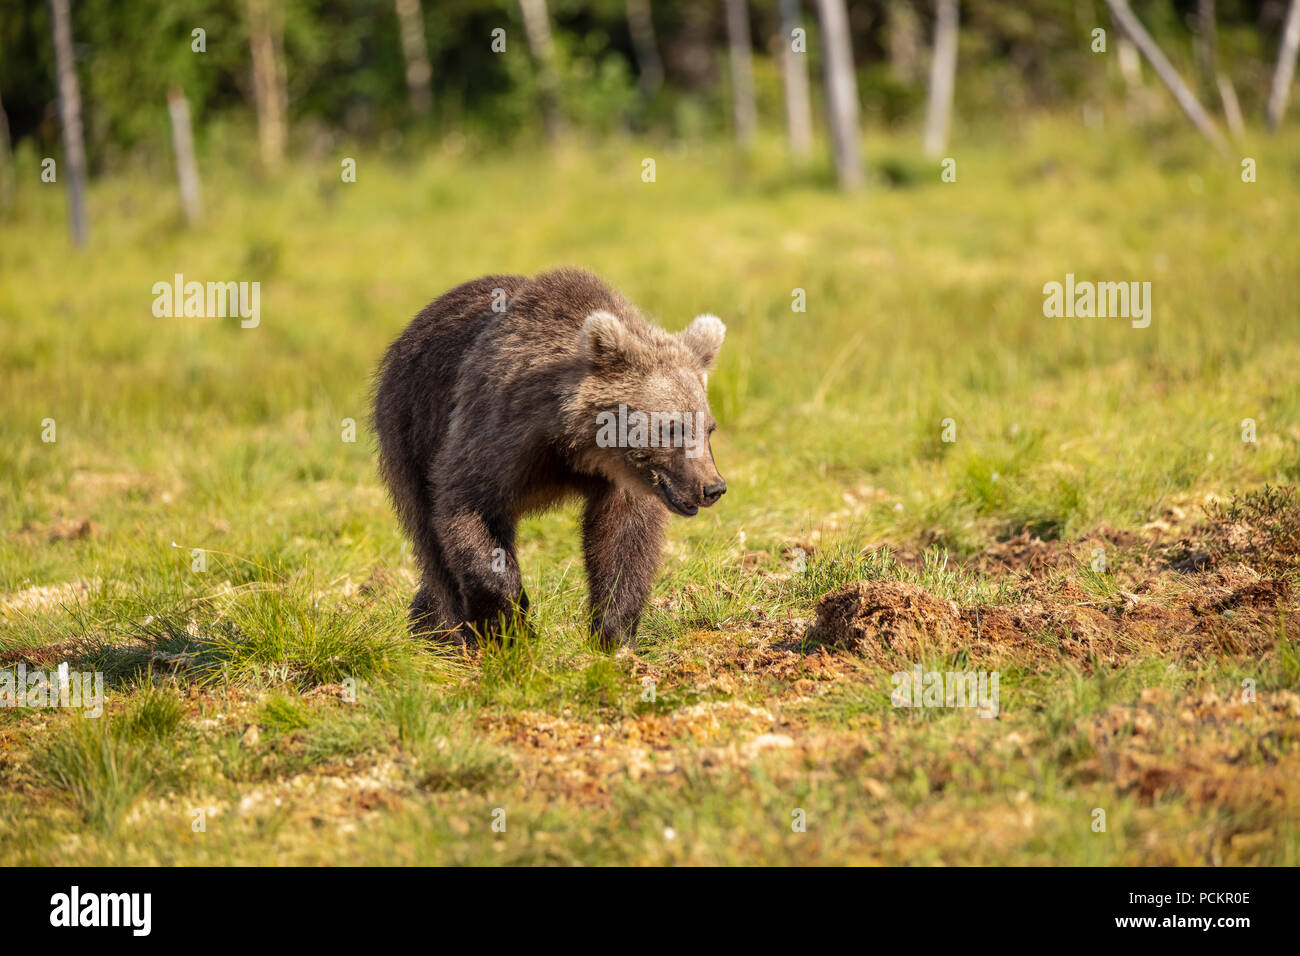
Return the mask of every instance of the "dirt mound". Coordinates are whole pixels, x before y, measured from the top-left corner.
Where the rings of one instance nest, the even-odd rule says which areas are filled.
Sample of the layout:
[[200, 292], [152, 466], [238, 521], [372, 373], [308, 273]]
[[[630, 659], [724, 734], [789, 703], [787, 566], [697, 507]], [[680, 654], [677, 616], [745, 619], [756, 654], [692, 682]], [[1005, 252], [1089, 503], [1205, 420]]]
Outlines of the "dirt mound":
[[1026, 530], [1008, 539], [997, 542], [961, 562], [964, 567], [984, 574], [1019, 573], [1036, 576], [1051, 570], [1086, 564], [1091, 560], [1095, 549], [1099, 548], [1108, 555], [1115, 555], [1133, 548], [1141, 541], [1135, 533], [1102, 527], [1090, 534], [1075, 540], [1043, 539]]
[[[1236, 575], [1217, 573], [1196, 586], [1173, 593], [1123, 594], [1122, 603], [1097, 601], [1073, 588], [1038, 592], [1035, 597], [1012, 604], [980, 604], [963, 607], [936, 597], [917, 585], [904, 582], [860, 581], [824, 596], [818, 603], [815, 620], [805, 635], [809, 645], [850, 650], [879, 665], [896, 666], [929, 655], [948, 655], [964, 649], [976, 658], [1009, 657], [1027, 664], [1066, 660], [1086, 670], [1143, 654], [1174, 653], [1185, 655], [1264, 653], [1276, 640], [1280, 608], [1290, 608], [1293, 590], [1283, 578], [1263, 579], [1245, 569]], [[1296, 613], [1284, 616], [1287, 633], [1300, 632]]]
[[863, 582], [858, 582], [823, 597], [817, 607], [817, 618], [806, 633], [809, 643], [854, 651], [877, 663], [893, 666], [903, 661], [914, 661], [924, 654], [948, 654], [963, 649], [985, 652], [1008, 651], [1056, 657], [1062, 654], [1083, 662], [1093, 657], [1108, 658], [1118, 653], [1117, 624], [1104, 613], [1090, 607], [1032, 602], [1006, 606], [978, 605], [961, 609], [954, 602], [941, 600], [917, 585], [900, 582]]
[[79, 661], [85, 654], [89, 644], [84, 638], [73, 638], [38, 647], [29, 647], [0, 650], [0, 667], [7, 667], [22, 663], [35, 668], [52, 668], [61, 663]]
[[1063, 655], [1079, 663], [1094, 659], [1110, 660], [1117, 656], [1121, 648], [1117, 638], [1118, 626], [1112, 618], [1096, 608], [1065, 604], [1025, 603], [1012, 606], [981, 606], [966, 610], [962, 616], [972, 628], [972, 646], [989, 650], [1008, 649], [1025, 652], [1031, 655]]
[[960, 564], [969, 570], [991, 575], [1006, 573], [1028, 577], [1040, 577], [1051, 571], [1088, 565], [1100, 548], [1110, 567], [1121, 561], [1135, 574], [1173, 571], [1190, 574], [1243, 565], [1266, 577], [1292, 576], [1300, 571], [1300, 505], [1295, 488], [1265, 488], [1224, 500], [1213, 499], [1204, 506], [1204, 521], [1197, 523], [1180, 509], [1173, 509], [1176, 522], [1155, 521], [1145, 526], [1142, 534], [1102, 527], [1085, 536], [1070, 541], [1040, 538], [1025, 530], [964, 559]]
[[[1265, 489], [1205, 505], [1207, 521], [1186, 529], [1176, 540], [1165, 536], [1174, 526], [1148, 527], [1141, 533], [1102, 528], [1072, 541], [1042, 539], [1025, 530], [962, 561], [967, 570], [991, 576], [1009, 575], [1013, 582], [996, 603], [959, 607], [907, 581], [860, 581], [822, 597], [804, 639], [810, 646], [851, 650], [871, 661], [892, 666], [927, 655], [966, 651], [1031, 663], [1064, 657], [1086, 669], [1143, 654], [1213, 655], [1263, 653], [1275, 645], [1280, 627], [1290, 636], [1300, 635], [1296, 593], [1300, 588], [1300, 506], [1294, 488]], [[921, 570], [899, 561], [899, 576], [921, 578]], [[1093, 562], [1100, 551], [1106, 563]]]
[[[939, 600], [917, 585], [899, 582], [871, 582], [861, 581], [826, 595], [818, 602], [816, 619], [809, 629], [807, 637], [812, 642], [837, 648], [858, 650], [881, 659], [888, 657], [887, 650], [903, 656], [915, 656], [936, 638], [965, 636], [965, 626], [955, 603]], [[872, 650], [882, 651], [880, 655], [871, 655]]]
[[1292, 589], [1285, 579], [1277, 578], [1252, 582], [1234, 587], [1210, 585], [1195, 593], [1191, 600], [1191, 606], [1195, 612], [1201, 615], [1220, 614], [1230, 610], [1242, 608], [1269, 609], [1289, 603]]
[[984, 573], [992, 573], [1010, 571], [1025, 571], [1032, 574], [1076, 561], [1075, 549], [1065, 542], [1057, 541], [1046, 541], [1025, 531], [1007, 540], [996, 543], [969, 558], [964, 564], [968, 567]]

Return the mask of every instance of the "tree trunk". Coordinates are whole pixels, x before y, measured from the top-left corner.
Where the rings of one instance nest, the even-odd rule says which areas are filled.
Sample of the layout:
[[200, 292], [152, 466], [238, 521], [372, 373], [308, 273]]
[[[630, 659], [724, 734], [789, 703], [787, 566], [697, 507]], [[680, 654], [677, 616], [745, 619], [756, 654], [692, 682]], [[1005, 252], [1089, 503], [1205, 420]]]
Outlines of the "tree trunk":
[[779, 58], [782, 70], [787, 134], [791, 151], [796, 158], [802, 160], [810, 156], [812, 148], [812, 125], [806, 47], [804, 52], [794, 52], [792, 32], [801, 25], [800, 0], [780, 0], [780, 15]]
[[1202, 93], [1207, 97], [1215, 90], [1217, 66], [1217, 46], [1215, 0], [1197, 0], [1195, 55], [1201, 82]]
[[836, 171], [841, 188], [852, 191], [861, 188], [863, 180], [858, 124], [859, 106], [845, 0], [817, 0], [818, 11], [824, 47], [825, 74], [829, 119]]
[[420, 0], [394, 0], [399, 24], [402, 46], [406, 67], [405, 74], [412, 111], [419, 115], [428, 114], [432, 106], [432, 73], [429, 59], [423, 15]]
[[649, 0], [626, 0], [626, 12], [638, 69], [638, 87], [643, 98], [649, 99], [659, 91], [663, 83], [663, 64], [658, 49]]
[[88, 239], [88, 221], [85, 207], [86, 167], [79, 86], [74, 57], [69, 0], [51, 0], [53, 35], [56, 59], [59, 109], [64, 149], [63, 176], [68, 186], [68, 211], [71, 240], [75, 246], [84, 246]]
[[1131, 97], [1141, 90], [1142, 82], [1140, 54], [1131, 39], [1121, 33], [1116, 43], [1117, 58], [1121, 75], [1125, 84], [1126, 91]]
[[1286, 19], [1266, 109], [1266, 120], [1270, 130], [1276, 130], [1285, 112], [1296, 65], [1297, 53], [1300, 48], [1300, 0], [1291, 0]]
[[1115, 19], [1136, 45], [1194, 125], [1221, 153], [1227, 153], [1227, 144], [1193, 92], [1188, 87], [1128, 6], [1127, 0], [1104, 0]]
[[285, 90], [282, 67], [277, 63], [277, 50], [281, 45], [281, 24], [276, 0], [248, 0], [249, 33], [253, 72], [254, 95], [257, 114], [260, 151], [264, 167], [269, 171], [277, 170], [283, 162], [286, 137], [287, 94]]
[[183, 209], [187, 223], [193, 227], [202, 221], [200, 182], [194, 152], [190, 112], [186, 98], [180, 88], [172, 87], [168, 92], [168, 109], [171, 123], [173, 147], [177, 166], [178, 183]]
[[1196, 55], [1203, 92], [1207, 99], [1217, 95], [1222, 105], [1225, 120], [1232, 136], [1239, 137], [1244, 133], [1244, 125], [1236, 93], [1228, 74], [1219, 68], [1217, 41], [1216, 12], [1214, 0], [1198, 0], [1196, 19], [1197, 30]]
[[6, 113], [0, 100], [0, 215], [6, 215], [13, 210], [16, 173], [14, 169], [10, 131]]
[[1216, 84], [1223, 107], [1225, 118], [1230, 132], [1233, 137], [1240, 138], [1245, 132], [1243, 118], [1236, 92], [1229, 76], [1224, 71], [1217, 71], [1216, 76]]
[[936, 0], [936, 22], [934, 47], [930, 73], [929, 91], [923, 145], [924, 154], [930, 158], [939, 158], [946, 148], [949, 134], [957, 57], [958, 7], [957, 0]]
[[550, 28], [549, 17], [545, 0], [520, 0], [526, 34], [531, 52], [537, 64], [544, 126], [549, 140], [555, 142], [564, 132], [564, 123], [560, 102], [560, 85], [555, 60], [554, 46]]
[[910, 2], [896, 0], [887, 5], [888, 52], [891, 74], [896, 82], [906, 85], [914, 83], [918, 78], [918, 63], [921, 44], [919, 19]]
[[725, 7], [731, 78], [734, 131], [738, 144], [743, 148], [751, 147], [757, 125], [757, 112], [755, 98], [750, 30], [747, 0], [726, 0]]

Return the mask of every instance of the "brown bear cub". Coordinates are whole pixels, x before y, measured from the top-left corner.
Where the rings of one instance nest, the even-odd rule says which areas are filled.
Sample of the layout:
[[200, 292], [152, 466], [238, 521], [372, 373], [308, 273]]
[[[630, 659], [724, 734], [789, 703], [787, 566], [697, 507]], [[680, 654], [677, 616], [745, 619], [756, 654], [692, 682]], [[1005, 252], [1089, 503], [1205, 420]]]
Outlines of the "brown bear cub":
[[727, 488], [713, 461], [708, 437], [715, 427], [706, 396], [707, 376], [725, 336], [725, 325], [713, 315], [700, 315], [682, 333], [670, 334], [650, 323], [621, 295], [591, 273], [564, 268], [535, 276], [491, 275], [454, 288], [427, 306], [389, 348], [380, 369], [374, 411], [382, 472], [421, 569], [421, 586], [411, 605], [412, 632], [452, 632], [459, 640], [490, 635], [529, 607], [515, 553], [515, 529], [521, 516], [549, 508], [571, 495], [586, 499], [582, 527], [592, 630], [606, 647], [632, 643], [656, 572], [669, 511], [689, 517], [718, 500]]

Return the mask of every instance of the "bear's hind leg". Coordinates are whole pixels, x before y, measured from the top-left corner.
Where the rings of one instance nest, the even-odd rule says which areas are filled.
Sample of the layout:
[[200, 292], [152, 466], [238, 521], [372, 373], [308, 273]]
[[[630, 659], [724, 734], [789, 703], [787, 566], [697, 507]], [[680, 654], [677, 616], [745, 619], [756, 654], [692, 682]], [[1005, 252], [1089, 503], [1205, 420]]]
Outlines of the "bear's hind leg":
[[455, 630], [463, 619], [457, 584], [447, 566], [442, 549], [432, 522], [426, 522], [419, 525], [412, 537], [412, 543], [421, 573], [419, 590], [410, 605], [410, 630], [412, 635], [442, 637]]
[[410, 631], [412, 635], [437, 639], [446, 637], [460, 621], [450, 606], [446, 588], [442, 582], [432, 581], [427, 573], [410, 605]]
[[461, 605], [459, 609], [463, 625], [480, 638], [493, 637], [499, 633], [503, 622], [523, 621], [529, 604], [522, 582], [522, 577], [514, 550], [514, 527], [502, 508], [500, 517], [489, 520], [480, 513], [463, 508], [449, 508], [439, 516], [438, 533], [449, 567], [454, 568]]

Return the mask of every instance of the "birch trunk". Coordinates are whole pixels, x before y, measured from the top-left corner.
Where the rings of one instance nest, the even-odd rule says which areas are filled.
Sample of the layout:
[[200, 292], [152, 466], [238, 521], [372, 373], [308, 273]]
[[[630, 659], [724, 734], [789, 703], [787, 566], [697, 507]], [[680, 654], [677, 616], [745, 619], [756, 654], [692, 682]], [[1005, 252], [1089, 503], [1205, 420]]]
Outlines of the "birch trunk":
[[638, 69], [638, 85], [643, 98], [650, 98], [659, 91], [663, 83], [663, 65], [658, 49], [649, 0], [626, 0], [626, 13]]
[[406, 66], [405, 74], [412, 111], [420, 116], [429, 113], [432, 106], [432, 73], [430, 64], [422, 9], [420, 0], [394, 0], [399, 24], [402, 48]]
[[809, 83], [806, 52], [794, 52], [792, 31], [801, 26], [800, 0], [780, 0], [780, 34], [778, 41], [784, 93], [787, 136], [792, 154], [800, 160], [809, 158], [812, 148], [812, 127]]
[[1184, 82], [1175, 69], [1128, 6], [1127, 0], [1104, 0], [1115, 19], [1147, 60], [1193, 124], [1211, 143], [1220, 153], [1227, 153], [1227, 143], [1192, 91]]
[[754, 86], [751, 43], [747, 0], [726, 0], [725, 7], [732, 89], [733, 122], [737, 143], [744, 149], [752, 145], [757, 125], [757, 115]]
[[69, 225], [71, 240], [75, 246], [84, 246], [88, 239], [88, 221], [85, 206], [86, 178], [86, 166], [79, 85], [76, 70], [72, 37], [69, 0], [51, 0], [53, 39], [55, 49], [58, 91], [58, 103], [64, 149], [63, 168], [60, 172], [67, 184]]
[[926, 120], [922, 150], [928, 158], [940, 158], [947, 146], [950, 126], [957, 54], [958, 10], [957, 0], [937, 0], [934, 48], [931, 66]]
[[859, 139], [859, 105], [845, 0], [817, 0], [818, 10], [824, 47], [825, 77], [832, 144], [837, 178], [841, 188], [850, 191], [860, 189], [864, 182]]
[[6, 215], [13, 210], [16, 173], [14, 169], [10, 131], [6, 113], [0, 100], [0, 215]]
[[254, 97], [257, 115], [260, 152], [263, 166], [271, 172], [281, 167], [285, 153], [287, 100], [282, 67], [278, 63], [277, 52], [282, 43], [279, 11], [275, 7], [276, 0], [248, 0], [249, 35], [253, 74]]
[[192, 226], [199, 224], [202, 218], [200, 183], [194, 151], [190, 111], [185, 96], [179, 88], [173, 87], [168, 91], [168, 106], [181, 202], [187, 223]]
[[563, 134], [564, 124], [560, 102], [560, 86], [555, 60], [554, 44], [551, 32], [546, 0], [520, 0], [526, 34], [531, 52], [537, 64], [544, 126], [548, 139], [554, 142]]
[[1279, 126], [1286, 109], [1296, 65], [1297, 53], [1300, 48], [1300, 0], [1291, 0], [1288, 11], [1266, 108], [1266, 118], [1269, 129], [1274, 131]]
[[901, 84], [910, 85], [919, 79], [918, 66], [921, 45], [920, 28], [917, 13], [910, 3], [898, 0], [887, 5], [888, 53], [891, 73], [894, 79]]

